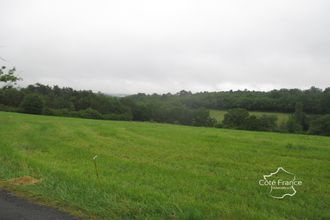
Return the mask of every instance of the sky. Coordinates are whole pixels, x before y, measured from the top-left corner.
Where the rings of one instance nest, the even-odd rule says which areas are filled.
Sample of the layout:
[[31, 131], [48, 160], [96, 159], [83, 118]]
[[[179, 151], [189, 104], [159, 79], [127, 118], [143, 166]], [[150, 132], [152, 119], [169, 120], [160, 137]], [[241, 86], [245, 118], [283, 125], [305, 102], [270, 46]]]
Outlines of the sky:
[[0, 58], [0, 65], [15, 66], [19, 75], [24, 79], [18, 84], [23, 87], [29, 84], [39, 83], [71, 87], [77, 89], [87, 89], [109, 93], [131, 94], [140, 92], [149, 93], [159, 93], [176, 92], [183, 89], [195, 92], [204, 91], [221, 91], [233, 89], [266, 90], [285, 88], [298, 88], [305, 89], [313, 86], [325, 88], [330, 86], [330, 0], [324, 0], [211, 0], [115, 0], [0, 0]]

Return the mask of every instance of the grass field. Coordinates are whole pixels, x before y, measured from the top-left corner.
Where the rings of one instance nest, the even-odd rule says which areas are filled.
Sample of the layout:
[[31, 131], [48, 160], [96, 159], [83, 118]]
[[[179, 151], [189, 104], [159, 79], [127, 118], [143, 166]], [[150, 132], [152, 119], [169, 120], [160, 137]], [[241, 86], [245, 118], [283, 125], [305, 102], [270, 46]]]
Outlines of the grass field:
[[[252, 115], [260, 116], [263, 115], [273, 115], [277, 116], [278, 121], [277, 122], [279, 125], [286, 122], [288, 119], [290, 114], [286, 113], [272, 112], [262, 112], [250, 111], [252, 112], [248, 112]], [[210, 116], [215, 119], [219, 122], [222, 122], [227, 111], [225, 110], [210, 110]]]
[[[284, 134], [265, 132], [253, 132], [212, 128], [203, 128], [151, 123], [107, 121], [28, 115], [0, 112], [0, 178], [5, 181], [11, 178], [28, 175], [42, 180], [41, 184], [26, 186], [6, 186], [18, 191], [66, 209], [75, 210], [85, 215], [103, 219], [330, 219], [330, 137]], [[279, 200], [269, 197], [269, 188], [258, 184], [263, 175], [273, 172], [280, 166], [295, 174], [298, 179], [303, 181], [303, 185], [296, 187], [296, 195]], [[100, 178], [96, 178], [92, 161], [93, 155], [98, 155], [97, 160]]]

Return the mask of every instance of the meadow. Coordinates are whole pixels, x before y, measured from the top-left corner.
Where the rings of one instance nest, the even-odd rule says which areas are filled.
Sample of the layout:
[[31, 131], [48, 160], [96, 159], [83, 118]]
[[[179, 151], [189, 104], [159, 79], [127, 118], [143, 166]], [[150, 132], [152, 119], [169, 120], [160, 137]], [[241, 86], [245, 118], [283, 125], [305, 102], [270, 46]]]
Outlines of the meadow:
[[[277, 117], [277, 121], [278, 125], [280, 125], [288, 121], [290, 115], [289, 113], [271, 112], [270, 112], [251, 111], [249, 113], [250, 115], [254, 115], [258, 117], [258, 116], [267, 115], [273, 115]], [[210, 110], [210, 117], [216, 119], [216, 121], [221, 122], [222, 122], [227, 111], [225, 110]]]
[[[34, 115], [0, 112], [0, 178], [2, 186], [32, 198], [88, 218], [107, 219], [330, 219], [330, 137], [264, 132], [257, 132], [212, 128], [194, 127], [143, 122], [107, 121]], [[295, 174], [304, 184], [296, 188], [297, 192], [294, 196], [281, 199], [275, 199], [269, 196], [269, 187], [259, 185], [258, 181], [265, 175], [275, 171], [280, 166]], [[42, 180], [38, 185], [14, 186], [6, 184], [7, 179], [29, 176]], [[99, 175], [97, 179], [92, 159], [96, 154]]]

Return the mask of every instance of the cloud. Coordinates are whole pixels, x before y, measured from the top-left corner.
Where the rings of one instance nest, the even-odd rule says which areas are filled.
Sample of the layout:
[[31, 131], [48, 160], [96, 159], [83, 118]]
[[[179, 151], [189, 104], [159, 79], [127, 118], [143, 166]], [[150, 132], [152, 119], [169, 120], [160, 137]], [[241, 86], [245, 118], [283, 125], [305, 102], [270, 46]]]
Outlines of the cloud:
[[24, 79], [23, 85], [38, 82], [113, 93], [160, 92], [175, 92], [182, 89], [194, 91], [240, 89], [268, 90], [273, 88], [288, 87], [308, 88], [313, 85], [324, 88], [330, 86], [330, 29], [329, 0], [287, 0], [269, 1], [265, 0], [237, 1], [154, 1], [150, 0], [140, 1], [127, 0], [119, 1], [98, 0], [94, 1], [35, 0], [29, 1], [3, 0], [0, 9], [0, 24], [1, 28], [0, 45], [6, 46], [0, 48], [0, 55], [9, 61], [5, 65], [15, 65]]

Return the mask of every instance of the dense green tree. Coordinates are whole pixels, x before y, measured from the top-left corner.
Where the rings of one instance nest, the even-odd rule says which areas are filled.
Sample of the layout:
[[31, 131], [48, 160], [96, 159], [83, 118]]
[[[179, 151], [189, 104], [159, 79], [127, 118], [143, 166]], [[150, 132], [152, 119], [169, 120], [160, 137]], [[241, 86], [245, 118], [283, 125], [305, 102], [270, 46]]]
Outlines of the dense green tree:
[[314, 134], [321, 135], [325, 135], [330, 136], [330, 114], [326, 114], [328, 115], [318, 116], [309, 123], [311, 124], [309, 129], [309, 133]]
[[[15, 88], [10, 86], [6, 86], [0, 89], [0, 109], [6, 111], [18, 111], [24, 97], [26, 97], [31, 94], [37, 94], [42, 97], [44, 109], [43, 114], [76, 117], [88, 117], [117, 120], [129, 120], [150, 121], [200, 126], [209, 126], [226, 127], [253, 130], [275, 130], [295, 132], [304, 132], [308, 130], [308, 126], [315, 118], [311, 118], [311, 114], [330, 114], [330, 88], [322, 90], [314, 87], [306, 90], [292, 89], [287, 89], [273, 90], [269, 92], [253, 91], [235, 91], [207, 92], [193, 93], [183, 90], [178, 93], [173, 94], [169, 93], [160, 95], [156, 94], [149, 95], [142, 93], [121, 98], [109, 96], [104, 94], [85, 90], [80, 91], [65, 87], [43, 85], [39, 83], [22, 88]], [[285, 112], [293, 113], [293, 115], [285, 126], [277, 127], [276, 119], [269, 116], [249, 116], [248, 111], [262, 111]], [[236, 108], [242, 109], [230, 111], [225, 117], [224, 123], [215, 125], [215, 122], [209, 116], [208, 109], [234, 109]], [[94, 110], [98, 112], [91, 116], [85, 116]], [[4, 68], [1, 73], [5, 73]], [[11, 75], [15, 75], [13, 71]]]
[[236, 108], [236, 109], [227, 110], [229, 111], [224, 115], [223, 126], [229, 128], [233, 128], [244, 129], [244, 128], [246, 124], [246, 120], [248, 119], [249, 115], [248, 111], [245, 109], [240, 108]]
[[263, 115], [259, 117], [258, 117], [254, 115], [249, 115], [248, 111], [245, 109], [240, 108], [238, 109], [233, 109], [229, 111], [225, 114], [223, 122], [223, 126], [227, 128], [233, 128], [251, 130], [255, 130], [272, 131], [277, 130], [277, 117], [273, 115]]
[[277, 129], [277, 123], [276, 125], [277, 119], [278, 118], [274, 115], [263, 115], [257, 120], [259, 121], [258, 126], [258, 130], [269, 131], [273, 131]]
[[321, 103], [322, 113], [330, 113], [330, 87], [328, 88], [327, 88], [323, 91], [321, 99]]
[[24, 94], [15, 88], [10, 87], [6, 87], [0, 90], [0, 104], [7, 106], [14, 107], [18, 107], [20, 104], [24, 96]]
[[302, 126], [298, 123], [297, 122], [296, 118], [293, 116], [295, 115], [291, 115], [288, 120], [286, 124], [287, 129], [289, 133], [301, 132], [303, 130]]
[[304, 107], [302, 102], [297, 102], [295, 106], [295, 111], [293, 115], [293, 116], [295, 120], [298, 125], [296, 128], [299, 129], [296, 131], [307, 131], [309, 126], [307, 120], [307, 116], [304, 111]]
[[193, 114], [192, 125], [197, 126], [202, 126], [211, 127], [215, 126], [216, 122], [214, 119], [210, 118], [209, 110], [201, 108], [194, 111]]
[[244, 129], [251, 130], [259, 130], [260, 125], [259, 122], [258, 118], [254, 115], [251, 115], [248, 117], [247, 118], [244, 125]]
[[306, 131], [308, 129], [308, 125], [306, 121], [306, 115], [303, 110], [303, 103], [301, 102], [297, 102], [295, 106], [295, 110], [294, 117], [296, 121], [297, 125], [298, 123], [299, 125], [302, 129], [302, 130]]
[[7, 70], [5, 66], [2, 66], [0, 69], [0, 82], [9, 83], [15, 83], [19, 80], [21, 79], [15, 75], [16, 71], [16, 69], [14, 68]]
[[151, 118], [151, 109], [149, 108], [144, 104], [138, 104], [133, 106], [135, 107], [132, 109], [133, 119], [133, 120], [140, 121], [149, 121]]
[[44, 102], [41, 96], [37, 94], [29, 94], [25, 96], [20, 106], [22, 112], [26, 113], [35, 114], [41, 114], [43, 110], [44, 106]]
[[287, 89], [273, 90], [269, 92], [251, 91], [239, 91], [217, 92], [202, 92], [193, 94], [190, 92], [183, 91], [172, 95], [171, 93], [160, 95], [155, 94], [151, 95], [141, 94], [130, 96], [133, 100], [140, 102], [158, 101], [170, 103], [174, 102], [180, 102], [190, 108], [224, 109], [243, 108], [250, 110], [281, 112], [286, 112], [293, 113], [295, 110], [295, 103], [300, 102], [303, 104], [305, 112], [311, 114], [319, 114], [330, 113], [329, 93], [324, 91], [329, 91], [329, 89], [322, 90], [314, 87], [306, 90], [292, 89]]
[[96, 110], [91, 108], [86, 108], [88, 109], [81, 110], [79, 111], [80, 117], [84, 118], [95, 119], [101, 119], [103, 118], [101, 114]]

